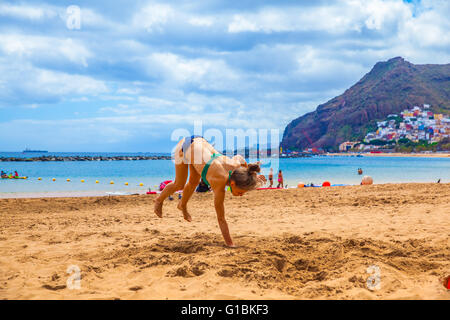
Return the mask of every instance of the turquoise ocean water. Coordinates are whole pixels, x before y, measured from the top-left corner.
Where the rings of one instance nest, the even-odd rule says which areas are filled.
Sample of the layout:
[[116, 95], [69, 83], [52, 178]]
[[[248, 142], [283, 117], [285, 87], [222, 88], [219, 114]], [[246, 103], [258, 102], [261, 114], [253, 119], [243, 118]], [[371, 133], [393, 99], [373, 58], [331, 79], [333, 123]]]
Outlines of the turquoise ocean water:
[[[27, 180], [0, 179], [0, 193], [35, 192], [103, 191], [110, 192], [144, 192], [149, 188], [154, 189], [162, 181], [174, 178], [174, 163], [169, 160], [141, 160], [137, 161], [100, 161], [60, 162], [0, 162], [0, 169], [9, 172], [18, 171], [20, 176], [29, 176]], [[279, 159], [279, 166], [283, 173], [287, 186], [294, 186], [301, 181], [307, 184], [312, 183], [318, 185], [325, 181], [329, 181], [333, 184], [359, 184], [362, 176], [357, 175], [357, 169], [362, 168], [365, 174], [373, 177], [375, 183], [420, 182], [435, 182], [440, 178], [442, 183], [450, 182], [450, 158], [378, 157], [334, 157], [320, 156], [311, 158]], [[67, 156], [72, 155], [99, 155], [103, 156], [136, 155], [158, 155], [146, 153], [48, 153], [47, 155]], [[4, 153], [0, 152], [0, 157], [35, 157], [41, 154]], [[278, 180], [275, 173], [274, 181]], [[109, 181], [115, 181], [112, 186]], [[125, 181], [130, 184], [125, 187]], [[57, 179], [54, 183], [51, 178]], [[67, 183], [66, 179], [72, 180]], [[140, 187], [141, 182], [144, 186]]]

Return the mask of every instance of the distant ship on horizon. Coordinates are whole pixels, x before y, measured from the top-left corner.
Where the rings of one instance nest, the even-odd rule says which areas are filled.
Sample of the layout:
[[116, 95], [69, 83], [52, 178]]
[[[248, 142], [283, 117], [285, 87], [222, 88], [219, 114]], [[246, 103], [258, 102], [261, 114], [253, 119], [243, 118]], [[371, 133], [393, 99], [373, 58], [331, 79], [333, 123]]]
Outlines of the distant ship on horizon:
[[24, 151], [23, 149], [23, 153], [46, 153], [49, 151], [43, 150], [32, 150], [28, 148], [27, 147]]

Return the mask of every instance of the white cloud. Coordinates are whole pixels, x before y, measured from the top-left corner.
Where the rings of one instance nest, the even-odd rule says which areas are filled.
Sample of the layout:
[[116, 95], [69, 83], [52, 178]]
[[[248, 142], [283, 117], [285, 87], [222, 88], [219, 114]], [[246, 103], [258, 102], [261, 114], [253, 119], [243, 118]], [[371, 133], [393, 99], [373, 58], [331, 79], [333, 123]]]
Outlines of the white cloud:
[[262, 30], [262, 27], [258, 26], [254, 23], [250, 22], [249, 19], [241, 15], [235, 15], [233, 16], [233, 20], [228, 26], [228, 32], [232, 33], [243, 32], [254, 32]]
[[121, 88], [117, 90], [117, 94], [135, 95], [140, 94], [142, 90], [139, 88]]
[[322, 8], [307, 9], [299, 8], [288, 8], [284, 9], [274, 8], [265, 8], [256, 13], [251, 13], [234, 15], [231, 22], [228, 26], [228, 32], [232, 33], [245, 32], [261, 32], [265, 33], [280, 32], [303, 31], [308, 31], [315, 30], [331, 32], [332, 33], [346, 31], [350, 29], [357, 29], [357, 25], [350, 19], [342, 14], [342, 8], [332, 7], [324, 7]]
[[103, 101], [132, 101], [136, 100], [136, 98], [131, 96], [117, 95], [100, 95], [98, 98]]
[[191, 25], [204, 27], [208, 27], [212, 26], [214, 22], [212, 17], [207, 17], [197, 16], [193, 16], [195, 17], [188, 18], [188, 21]]
[[104, 107], [100, 108], [99, 112], [102, 113], [113, 113], [119, 115], [129, 115], [138, 114], [142, 112], [142, 110], [130, 107], [131, 106], [123, 104], [119, 104], [115, 107]]
[[226, 126], [230, 128], [265, 128], [269, 122], [256, 118], [230, 117], [231, 113], [205, 113], [200, 115], [187, 113], [185, 114], [163, 114], [131, 115], [111, 117], [98, 117], [74, 119], [67, 119], [55, 121], [53, 120], [35, 120], [27, 119], [15, 120], [2, 125], [10, 124], [19, 125], [46, 127], [50, 127], [54, 130], [55, 126], [64, 127], [78, 127], [82, 130], [87, 127], [91, 132], [90, 128], [98, 128], [98, 133], [105, 127], [121, 129], [125, 131], [130, 131], [130, 127], [137, 129], [142, 129], [161, 126], [173, 127], [174, 126], [190, 126], [196, 121], [202, 121], [205, 125], [218, 127], [222, 128]]
[[59, 146], [67, 150], [67, 142], [70, 141], [70, 150], [84, 150], [88, 146], [94, 145], [103, 146], [107, 144], [119, 143], [128, 140], [133, 137], [134, 132], [130, 127], [121, 125], [118, 123], [111, 125], [108, 118], [79, 118], [81, 119], [39, 120], [23, 119], [6, 122], [0, 122], [0, 136], [10, 132], [15, 132], [16, 136], [21, 137], [25, 141], [33, 143], [35, 139], [38, 144], [42, 143]]
[[329, 77], [337, 74], [341, 76], [345, 73], [362, 74], [366, 69], [360, 65], [358, 61], [353, 62], [349, 61], [343, 61], [337, 58], [333, 58], [332, 56], [324, 56], [324, 53], [310, 46], [305, 46], [297, 55], [297, 59], [298, 67], [295, 73], [301, 78], [303, 78], [307, 81], [313, 78]]
[[138, 103], [139, 105], [154, 111], [155, 110], [159, 109], [161, 110], [165, 110], [176, 106], [175, 102], [166, 99], [151, 97], [143, 96], [139, 96], [138, 99]]
[[163, 4], [157, 3], [151, 3], [146, 6], [140, 9], [133, 17], [132, 22], [135, 27], [146, 29], [149, 32], [159, 31], [159, 32], [163, 31], [163, 27], [174, 14], [174, 11], [170, 5]]
[[390, 0], [375, 0], [371, 1], [353, 0], [342, 0], [330, 5], [307, 7], [287, 7], [283, 8], [269, 7], [263, 8], [255, 13], [246, 13], [234, 15], [228, 26], [228, 32], [232, 33], [243, 32], [261, 32], [265, 33], [299, 31], [324, 31], [333, 34], [351, 31], [361, 31], [363, 27], [376, 30], [381, 30], [387, 23], [394, 23], [399, 20], [412, 16], [411, 8], [406, 4], [400, 1]]
[[[405, 20], [401, 25], [401, 29], [398, 35], [399, 39], [404, 43], [412, 43], [417, 47], [422, 48], [430, 46], [444, 47], [450, 45], [450, 21], [448, 17], [444, 17], [439, 13], [435, 11], [426, 11], [419, 15], [418, 17]], [[450, 15], [450, 9], [448, 13]]]
[[45, 18], [52, 18], [57, 16], [57, 12], [53, 8], [46, 6], [33, 6], [21, 4], [19, 5], [13, 5], [4, 3], [6, 4], [0, 4], [0, 16], [8, 16], [16, 18], [26, 19], [33, 20], [41, 20]]
[[69, 38], [64, 39], [52, 37], [17, 34], [0, 34], [0, 50], [12, 57], [28, 58], [28, 57], [51, 59], [56, 60], [65, 59], [72, 63], [79, 64], [85, 67], [89, 66], [87, 60], [92, 57], [92, 54], [88, 48], [82, 43], [80, 41]]
[[[46, 4], [32, 5], [22, 3], [20, 4], [0, 4], [0, 17], [8, 17], [21, 20], [27, 20], [34, 24], [38, 22], [42, 24], [54, 23], [59, 31], [64, 31], [67, 27], [67, 22], [71, 14], [67, 10], [69, 6], [53, 5]], [[82, 30], [90, 27], [112, 31], [117, 33], [118, 32], [129, 29], [129, 24], [122, 24], [117, 20], [110, 20], [101, 14], [90, 8], [85, 6], [80, 6], [80, 29]]]
[[230, 68], [224, 60], [198, 59], [187, 59], [171, 53], [154, 53], [148, 58], [147, 63], [149, 74], [154, 74], [156, 70], [166, 81], [174, 83], [178, 85], [192, 84], [203, 90], [227, 90], [233, 88], [239, 77], [237, 73]]
[[75, 102], [85, 102], [89, 101], [89, 98], [82, 96], [83, 97], [74, 98], [70, 99], [70, 101]]
[[400, 22], [406, 19], [412, 18], [412, 12], [411, 7], [404, 3], [400, 1], [392, 1], [375, 0], [373, 1], [351, 1], [350, 4], [354, 6], [361, 11], [362, 15], [365, 19], [365, 26], [369, 29], [380, 30], [388, 23], [396, 22]]
[[0, 73], [8, 86], [7, 90], [0, 92], [0, 104], [7, 104], [11, 103], [27, 105], [31, 105], [48, 101], [59, 101], [67, 96], [76, 95], [89, 95], [94, 96], [108, 91], [106, 84], [100, 81], [87, 76], [71, 74], [36, 68], [28, 64], [6, 64], [0, 58]]
[[49, 94], [62, 95], [77, 94], [81, 95], [86, 94], [94, 95], [109, 91], [103, 82], [86, 76], [69, 74], [58, 72], [36, 69], [38, 70], [33, 70], [34, 74], [28, 75], [32, 77], [28, 83], [29, 87], [34, 87], [33, 82], [39, 86], [43, 91]]
[[[91, 9], [84, 7], [80, 7], [81, 28], [88, 26], [110, 28], [116, 29], [114, 27], [118, 25], [118, 21], [111, 21], [107, 19], [102, 15], [98, 13]], [[65, 7], [64, 9], [64, 13], [62, 17], [65, 22], [67, 18], [68, 17], [67, 12]]]

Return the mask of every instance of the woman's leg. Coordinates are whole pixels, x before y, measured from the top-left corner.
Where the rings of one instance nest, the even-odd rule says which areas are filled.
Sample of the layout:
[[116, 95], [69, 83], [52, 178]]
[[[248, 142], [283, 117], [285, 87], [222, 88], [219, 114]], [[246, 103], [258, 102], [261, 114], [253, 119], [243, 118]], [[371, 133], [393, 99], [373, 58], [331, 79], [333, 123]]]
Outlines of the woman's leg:
[[188, 175], [188, 164], [181, 163], [179, 164], [175, 164], [175, 168], [176, 174], [175, 181], [168, 184], [163, 190], [159, 196], [155, 199], [154, 210], [155, 214], [162, 219], [162, 208], [164, 200], [170, 195], [179, 190], [183, 189], [187, 179]]
[[200, 181], [201, 176], [200, 175], [195, 169], [193, 165], [190, 165], [189, 171], [190, 171], [189, 181], [188, 182], [185, 186], [183, 190], [182, 198], [179, 203], [177, 208], [183, 212], [184, 219], [191, 223], [192, 219], [190, 215], [187, 210], [187, 203], [198, 185]]

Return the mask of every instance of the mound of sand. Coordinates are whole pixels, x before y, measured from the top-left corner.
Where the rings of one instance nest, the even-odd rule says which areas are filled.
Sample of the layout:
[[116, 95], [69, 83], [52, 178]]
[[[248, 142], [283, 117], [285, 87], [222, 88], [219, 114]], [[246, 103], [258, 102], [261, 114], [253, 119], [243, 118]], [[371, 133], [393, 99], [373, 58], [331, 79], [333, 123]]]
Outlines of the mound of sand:
[[[162, 220], [152, 214], [154, 195], [74, 198], [0, 199], [0, 298], [9, 299], [275, 299], [450, 299], [450, 292], [442, 286], [444, 278], [450, 275], [450, 237], [449, 212], [450, 184], [392, 184], [387, 185], [254, 191], [241, 198], [233, 198], [227, 193], [226, 215], [237, 249], [226, 248], [218, 227], [211, 194], [195, 194], [188, 205], [193, 221], [188, 224], [176, 208], [177, 201], [166, 201]], [[69, 289], [74, 268], [79, 268], [81, 277], [80, 289]], [[379, 287], [370, 286], [374, 268], [379, 271]]]

